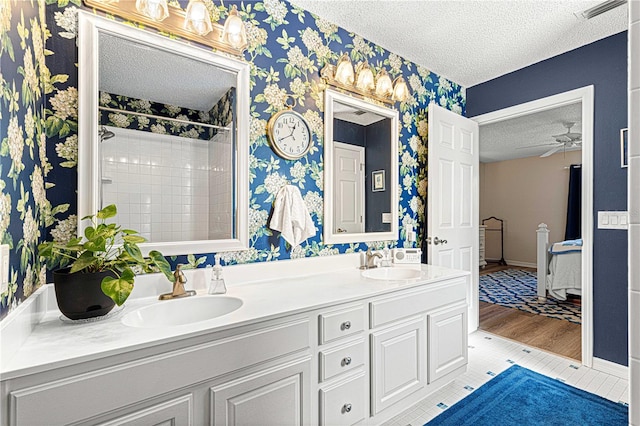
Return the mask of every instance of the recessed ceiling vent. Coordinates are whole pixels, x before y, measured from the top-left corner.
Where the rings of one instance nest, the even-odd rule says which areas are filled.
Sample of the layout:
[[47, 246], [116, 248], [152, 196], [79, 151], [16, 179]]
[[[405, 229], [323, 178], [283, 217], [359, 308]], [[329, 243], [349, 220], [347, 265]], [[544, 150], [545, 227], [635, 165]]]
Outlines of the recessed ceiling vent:
[[619, 6], [626, 4], [628, 0], [608, 0], [593, 7], [588, 9], [581, 12], [576, 12], [575, 14], [579, 19], [583, 19], [588, 20], [607, 12]]
[[358, 110], [353, 113], [354, 115], [359, 116], [366, 114], [366, 111]]

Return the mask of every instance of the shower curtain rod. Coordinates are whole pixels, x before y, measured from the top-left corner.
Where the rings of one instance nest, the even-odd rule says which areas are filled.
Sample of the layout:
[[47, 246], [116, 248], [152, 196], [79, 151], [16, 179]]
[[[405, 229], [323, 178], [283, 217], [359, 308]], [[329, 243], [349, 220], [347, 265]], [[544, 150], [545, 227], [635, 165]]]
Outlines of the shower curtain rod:
[[199, 123], [175, 118], [159, 116], [151, 114], [137, 112], [114, 108], [99, 106], [99, 110], [126, 114], [133, 115], [142, 116], [159, 120], [164, 120], [182, 123], [211, 128], [230, 131], [232, 129], [228, 127], [219, 126], [211, 124], [203, 123]]

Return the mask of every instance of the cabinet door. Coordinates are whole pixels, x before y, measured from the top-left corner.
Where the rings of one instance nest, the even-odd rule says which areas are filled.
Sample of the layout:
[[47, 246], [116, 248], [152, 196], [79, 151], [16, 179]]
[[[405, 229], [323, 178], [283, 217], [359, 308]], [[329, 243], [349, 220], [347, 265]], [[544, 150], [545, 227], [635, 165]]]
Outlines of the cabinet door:
[[211, 424], [217, 426], [243, 425], [280, 426], [310, 424], [310, 357], [302, 359], [271, 368], [210, 388], [211, 404]]
[[129, 414], [104, 423], [100, 423], [100, 426], [116, 426], [114, 425], [138, 426], [155, 425], [160, 426], [189, 425], [193, 425], [193, 396], [189, 394], [177, 398], [135, 411]]
[[371, 335], [372, 359], [372, 401], [371, 408], [373, 416], [410, 394], [424, 387], [426, 383], [426, 323], [424, 317], [419, 316], [378, 331], [374, 331]]
[[442, 310], [428, 315], [429, 351], [429, 383], [434, 381], [455, 370], [467, 364], [468, 360], [467, 329], [467, 308], [466, 304], [460, 304], [453, 307]]

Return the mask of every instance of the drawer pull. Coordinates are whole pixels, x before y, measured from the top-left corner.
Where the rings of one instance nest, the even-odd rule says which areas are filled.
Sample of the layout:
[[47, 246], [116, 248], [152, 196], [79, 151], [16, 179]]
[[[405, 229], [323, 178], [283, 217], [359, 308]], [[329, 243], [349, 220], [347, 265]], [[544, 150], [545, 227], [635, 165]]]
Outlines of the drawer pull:
[[342, 410], [343, 413], [349, 413], [352, 409], [352, 405], [349, 403], [347, 403], [343, 405]]
[[347, 330], [351, 328], [351, 323], [350, 321], [346, 321], [341, 324], [341, 330]]
[[343, 366], [347, 366], [351, 364], [352, 360], [351, 357], [345, 357], [344, 359], [343, 357], [342, 364]]

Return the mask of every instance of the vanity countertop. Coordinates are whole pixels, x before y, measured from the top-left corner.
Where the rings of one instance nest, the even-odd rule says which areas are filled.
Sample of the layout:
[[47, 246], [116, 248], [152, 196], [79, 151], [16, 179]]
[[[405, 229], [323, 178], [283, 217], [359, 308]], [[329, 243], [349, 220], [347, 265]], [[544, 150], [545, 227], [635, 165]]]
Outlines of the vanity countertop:
[[[131, 297], [120, 311], [100, 321], [78, 324], [61, 320], [61, 314], [55, 306], [55, 296], [52, 285], [45, 286], [26, 301], [47, 306], [38, 322], [32, 324], [29, 335], [16, 336], [16, 331], [1, 333], [3, 349], [0, 364], [1, 380], [13, 378], [148, 347], [262, 321], [389, 293], [401, 288], [406, 289], [427, 284], [435, 284], [445, 279], [467, 276], [469, 272], [428, 265], [415, 265], [410, 267], [421, 270], [419, 278], [401, 281], [387, 281], [362, 278], [361, 271], [343, 260], [338, 262], [333, 260], [330, 267], [325, 267], [328, 260], [315, 260], [310, 268], [303, 261], [287, 261], [273, 262], [262, 271], [259, 266], [225, 267], [225, 275], [229, 275], [227, 296], [240, 298], [244, 304], [238, 309], [228, 314], [208, 320], [186, 325], [157, 328], [137, 328], [124, 325], [121, 320], [124, 315], [144, 306], [159, 302], [156, 296], [143, 293]], [[202, 278], [192, 280], [199, 296], [206, 293], [206, 280]], [[187, 271], [193, 274], [210, 274], [210, 269]], [[261, 280], [242, 279], [248, 272], [253, 276], [262, 276]], [[16, 316], [7, 319], [16, 321], [21, 313], [15, 312]], [[2, 321], [3, 331], [8, 331], [6, 321]], [[137, 281], [134, 291], [144, 286]], [[283, 268], [286, 262], [286, 266], [298, 264], [293, 268]], [[157, 293], [167, 290], [162, 287]], [[44, 298], [41, 302], [35, 298]], [[306, 269], [307, 273], [299, 273]]]

